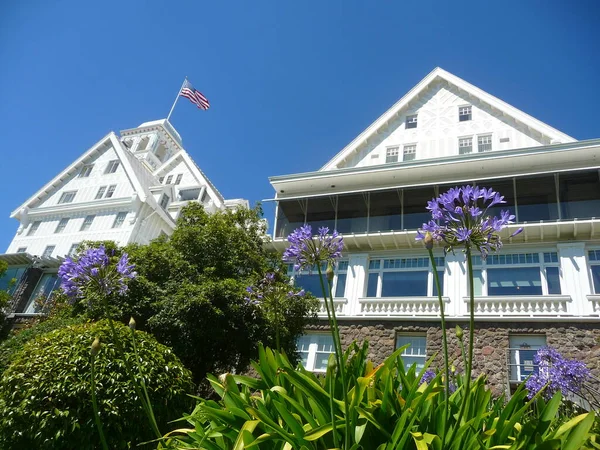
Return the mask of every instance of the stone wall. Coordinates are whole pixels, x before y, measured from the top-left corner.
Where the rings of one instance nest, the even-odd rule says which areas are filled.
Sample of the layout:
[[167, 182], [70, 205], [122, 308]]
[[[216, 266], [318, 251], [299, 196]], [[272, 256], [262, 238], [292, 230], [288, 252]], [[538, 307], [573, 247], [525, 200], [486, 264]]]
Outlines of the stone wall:
[[[492, 322], [476, 322], [474, 339], [474, 374], [485, 373], [495, 393], [499, 394], [507, 390], [509, 377], [508, 362], [509, 334], [537, 334], [546, 336], [547, 345], [556, 349], [566, 357], [578, 359], [585, 362], [596, 377], [600, 378], [600, 320], [594, 323], [590, 323]], [[426, 335], [427, 343], [427, 357], [435, 356], [433, 366], [441, 368], [443, 363], [442, 344], [442, 334], [439, 322], [377, 321], [343, 320], [339, 321], [342, 344], [346, 347], [354, 340], [361, 341], [368, 340], [370, 344], [369, 358], [376, 363], [380, 363], [395, 350], [396, 336], [400, 333], [422, 333]], [[456, 322], [448, 322], [449, 358], [459, 371], [464, 369], [459, 345], [455, 333]], [[329, 326], [322, 321], [312, 326], [308, 330], [329, 331]], [[468, 323], [461, 322], [460, 325], [463, 329], [465, 346], [468, 342]]]

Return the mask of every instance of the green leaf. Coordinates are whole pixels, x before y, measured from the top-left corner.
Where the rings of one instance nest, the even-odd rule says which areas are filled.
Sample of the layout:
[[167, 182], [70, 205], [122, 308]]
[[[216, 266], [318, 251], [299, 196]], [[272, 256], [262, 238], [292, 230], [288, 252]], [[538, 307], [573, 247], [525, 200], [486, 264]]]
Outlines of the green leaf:
[[588, 433], [594, 421], [594, 413], [590, 412], [583, 420], [579, 422], [563, 443], [562, 450], [576, 450], [581, 449], [584, 443], [588, 437]]

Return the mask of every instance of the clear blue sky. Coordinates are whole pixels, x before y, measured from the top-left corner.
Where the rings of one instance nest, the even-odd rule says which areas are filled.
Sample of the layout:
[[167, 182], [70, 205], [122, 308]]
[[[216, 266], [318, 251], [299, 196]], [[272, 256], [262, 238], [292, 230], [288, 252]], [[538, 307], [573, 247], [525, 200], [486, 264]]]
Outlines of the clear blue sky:
[[[182, 98], [170, 120], [182, 135], [184, 146], [226, 198], [244, 197], [253, 202], [274, 196], [267, 177], [318, 169], [437, 65], [578, 139], [599, 138], [600, 72], [600, 2], [596, 1], [396, 1], [270, 1], [211, 2], [205, 1], [81, 1], [11, 0], [0, 2], [0, 126], [1, 140], [0, 252], [5, 250], [19, 225], [8, 214], [109, 131], [118, 131], [166, 116], [185, 75], [211, 100], [212, 108], [204, 113]], [[265, 208], [267, 218], [272, 222], [272, 208]]]

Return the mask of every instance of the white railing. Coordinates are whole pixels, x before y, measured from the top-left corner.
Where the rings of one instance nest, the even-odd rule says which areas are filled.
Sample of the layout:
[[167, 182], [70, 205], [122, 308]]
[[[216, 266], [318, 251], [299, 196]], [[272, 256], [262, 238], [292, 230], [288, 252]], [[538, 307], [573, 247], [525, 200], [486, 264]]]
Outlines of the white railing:
[[[359, 304], [360, 306], [359, 315], [364, 316], [439, 316], [439, 303], [437, 297], [394, 297], [392, 298], [359, 298]], [[444, 304], [451, 302], [449, 298], [443, 296]]]
[[[336, 316], [346, 315], [346, 306], [349, 301], [345, 298], [334, 298], [334, 304], [335, 312]], [[319, 316], [327, 317], [327, 312], [325, 304], [323, 299], [320, 299], [320, 308], [318, 312]]]
[[[500, 317], [509, 316], [537, 316], [541, 315], [554, 316], [569, 315], [568, 310], [568, 304], [572, 301], [570, 296], [566, 295], [547, 295], [543, 296], [497, 296], [475, 297], [475, 314], [486, 316], [496, 316]], [[467, 314], [469, 311], [469, 298], [464, 296], [463, 300], [466, 304]]]
[[586, 296], [588, 297], [587, 298], [590, 303], [593, 314], [600, 314], [600, 294], [590, 294]]

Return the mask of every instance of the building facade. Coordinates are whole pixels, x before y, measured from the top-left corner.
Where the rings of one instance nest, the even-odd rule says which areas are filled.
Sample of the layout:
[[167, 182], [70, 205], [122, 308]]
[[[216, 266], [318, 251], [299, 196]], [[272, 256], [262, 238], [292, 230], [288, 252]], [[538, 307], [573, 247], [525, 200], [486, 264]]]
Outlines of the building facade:
[[52, 291], [58, 284], [56, 272], [63, 258], [74, 253], [80, 243], [89, 240], [111, 240], [122, 246], [131, 243], [147, 243], [163, 234], [170, 235], [174, 228], [177, 217], [183, 206], [192, 201], [201, 202], [210, 213], [220, 209], [249, 205], [247, 201], [242, 199], [225, 200], [184, 149], [180, 135], [166, 119], [144, 123], [138, 127], [121, 131], [120, 135], [112, 132], [101, 139], [12, 213], [11, 217], [19, 221], [19, 227], [5, 254], [0, 257], [9, 264], [9, 269], [0, 282], [0, 286], [11, 290], [14, 299], [12, 308], [15, 313], [28, 315], [36, 312], [35, 299]]
[[[455, 186], [469, 184], [490, 187], [504, 195], [506, 203], [490, 212], [494, 215], [507, 208], [516, 216], [516, 224], [503, 231], [504, 249], [486, 259], [474, 257], [477, 362], [474, 369], [487, 374], [496, 391], [506, 390], [536, 371], [532, 356], [540, 346], [551, 345], [567, 356], [584, 360], [598, 377], [600, 367], [600, 140], [579, 141], [545, 124], [442, 69], [436, 68], [317, 172], [270, 177], [277, 205], [273, 238], [274, 248], [284, 250], [288, 233], [302, 224], [333, 229], [344, 235], [345, 253], [337, 268], [334, 283], [335, 304], [345, 344], [355, 339], [370, 339], [372, 359], [380, 361], [397, 347], [412, 344], [403, 354], [404, 362], [422, 364], [441, 349], [438, 299], [431, 265], [422, 244], [415, 241], [417, 229], [431, 218], [425, 208], [427, 201]], [[436, 248], [436, 265], [442, 280], [442, 294], [450, 327], [459, 324], [465, 327], [469, 314], [466, 265], [463, 253], [447, 254]], [[299, 340], [299, 350], [308, 369], [324, 370], [332, 344], [323, 321]], [[315, 274], [292, 273], [297, 283], [319, 295]], [[461, 367], [455, 339], [451, 339], [454, 358]], [[525, 228], [521, 234], [508, 238], [519, 227]]]

